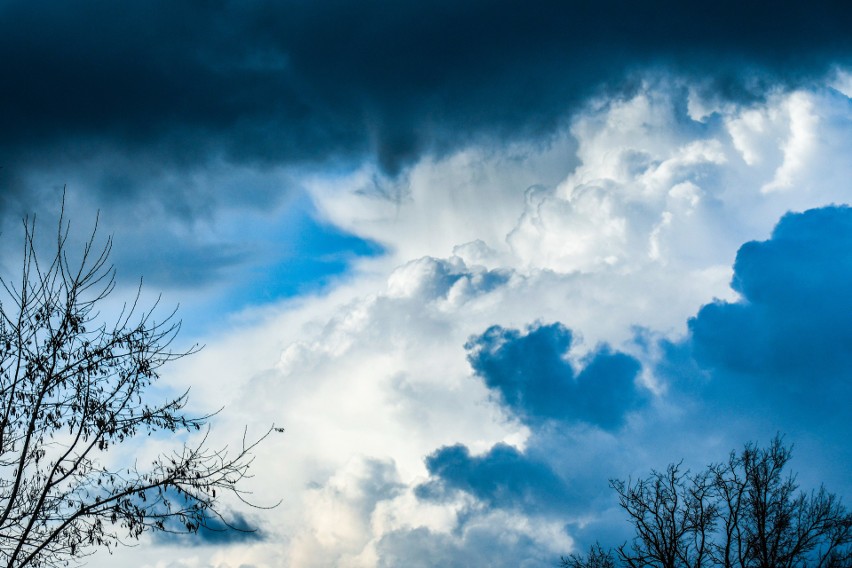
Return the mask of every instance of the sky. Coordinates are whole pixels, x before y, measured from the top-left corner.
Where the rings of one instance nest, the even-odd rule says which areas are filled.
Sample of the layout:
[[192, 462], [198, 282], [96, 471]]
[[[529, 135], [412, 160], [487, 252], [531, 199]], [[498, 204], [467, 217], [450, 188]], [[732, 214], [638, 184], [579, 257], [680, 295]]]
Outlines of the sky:
[[[0, 270], [14, 271], [23, 215], [34, 215], [46, 244], [64, 201], [74, 244], [83, 243], [97, 219], [99, 239], [112, 234], [118, 285], [105, 311], [133, 295], [142, 278], [144, 300], [179, 307], [183, 345], [204, 344], [203, 351], [165, 368], [154, 397], [191, 388], [191, 412], [222, 410], [212, 421], [211, 444], [236, 444], [244, 431], [259, 436], [273, 423], [286, 429], [259, 446], [247, 488], [265, 511], [225, 500], [225, 513], [255, 534], [204, 532], [192, 538], [149, 537], [137, 547], [91, 557], [88, 565], [160, 568], [549, 566], [596, 541], [618, 545], [631, 534], [607, 481], [641, 476], [676, 461], [698, 470], [750, 442], [766, 445], [779, 432], [794, 447], [791, 467], [805, 489], [820, 485], [851, 499], [852, 294], [852, 10], [842, 3], [555, 1], [542, 0], [326, 1], [0, 1]], [[142, 440], [115, 451], [118, 460], [156, 453], [164, 442]]]

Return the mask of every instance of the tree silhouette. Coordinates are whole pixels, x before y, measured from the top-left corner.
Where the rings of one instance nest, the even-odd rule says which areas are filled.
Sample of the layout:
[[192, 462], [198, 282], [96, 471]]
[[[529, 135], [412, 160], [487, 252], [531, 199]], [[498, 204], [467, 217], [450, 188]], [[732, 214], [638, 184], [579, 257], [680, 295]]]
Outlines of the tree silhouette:
[[716, 507], [711, 498], [712, 487], [707, 474], [692, 475], [681, 471], [681, 464], [668, 465], [665, 472], [653, 471], [650, 477], [634, 483], [614, 480], [610, 483], [617, 493], [620, 505], [627, 513], [637, 532], [629, 548], [626, 544], [618, 548], [618, 556], [632, 568], [655, 566], [662, 568], [697, 567], [706, 565], [710, 550], [709, 536], [715, 527]]
[[711, 466], [709, 470], [712, 477], [718, 505], [721, 533], [713, 548], [713, 556], [717, 565], [727, 567], [780, 568], [806, 566], [852, 566], [852, 551], [848, 546], [852, 540], [852, 515], [848, 514], [837, 496], [829, 493], [822, 487], [811, 493], [798, 492], [794, 475], [784, 475], [783, 470], [792, 455], [791, 448], [784, 445], [781, 437], [776, 437], [767, 448], [759, 448], [749, 442], [739, 454], [732, 452], [727, 462]]
[[161, 366], [198, 351], [196, 346], [183, 352], [171, 349], [180, 326], [173, 313], [158, 321], [153, 308], [140, 310], [139, 294], [108, 324], [98, 311], [115, 287], [114, 270], [108, 263], [112, 242], [108, 238], [103, 247], [95, 247], [97, 223], [78, 260], [72, 263], [68, 243], [69, 225], [60, 217], [54, 252], [45, 259], [36, 252], [35, 221], [24, 219], [23, 269], [17, 278], [2, 277], [0, 292], [0, 562], [9, 567], [67, 565], [69, 561], [92, 554], [97, 547], [112, 548], [126, 538], [137, 539], [146, 531], [194, 532], [211, 520], [221, 527], [222, 517], [216, 507], [223, 491], [244, 498], [237, 484], [248, 475], [252, 450], [271, 430], [254, 442], [243, 441], [233, 452], [211, 449], [203, 432], [196, 435], [200, 440], [145, 463], [116, 464], [109, 450], [141, 436], [203, 430], [210, 416], [191, 417], [183, 413], [188, 393], [163, 402], [149, 403], [146, 390], [158, 380]]
[[595, 544], [587, 555], [574, 554], [561, 560], [564, 568], [614, 568], [619, 565], [631, 568], [852, 568], [852, 514], [848, 513], [838, 497], [822, 488], [809, 493], [799, 492], [794, 475], [785, 475], [784, 470], [791, 456], [791, 448], [784, 445], [782, 437], [776, 436], [766, 449], [748, 442], [740, 453], [732, 452], [727, 462], [710, 465], [705, 472], [694, 474], [682, 470], [681, 464], [669, 465], [665, 472], [652, 471], [649, 477], [635, 481], [611, 480], [610, 484], [635, 531], [632, 541], [608, 551]]
[[598, 542], [591, 546], [587, 555], [573, 554], [561, 558], [561, 566], [564, 568], [617, 568], [616, 560], [611, 550], [604, 550]]

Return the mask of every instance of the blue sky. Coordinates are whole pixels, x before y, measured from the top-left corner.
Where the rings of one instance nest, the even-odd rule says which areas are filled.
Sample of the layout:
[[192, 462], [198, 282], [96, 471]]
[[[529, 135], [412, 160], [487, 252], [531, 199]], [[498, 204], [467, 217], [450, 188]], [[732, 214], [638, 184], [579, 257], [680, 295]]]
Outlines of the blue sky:
[[[249, 491], [278, 508], [261, 512], [225, 502], [229, 515], [261, 528], [253, 538], [148, 539], [139, 548], [91, 558], [92, 566], [213, 567], [553, 566], [561, 556], [596, 541], [619, 544], [629, 530], [606, 483], [678, 461], [698, 469], [750, 441], [764, 444], [780, 431], [794, 447], [793, 466], [803, 486], [825, 485], [850, 499], [852, 365], [852, 208], [852, 35], [852, 11], [824, 2], [779, 7], [762, 3], [479, 1], [453, 2], [258, 2], [234, 3], [0, 2], [0, 168], [1, 267], [13, 269], [20, 216], [35, 212], [46, 234], [59, 212], [63, 186], [76, 240], [84, 239], [99, 210], [99, 234], [113, 234], [119, 302], [143, 279], [145, 297], [180, 306], [184, 342], [207, 347], [165, 371], [156, 394], [190, 388], [194, 410], [224, 409], [214, 420], [210, 440], [223, 445], [275, 423], [287, 430], [259, 448]], [[115, 459], [154, 454], [168, 441], [140, 441], [116, 451]]]

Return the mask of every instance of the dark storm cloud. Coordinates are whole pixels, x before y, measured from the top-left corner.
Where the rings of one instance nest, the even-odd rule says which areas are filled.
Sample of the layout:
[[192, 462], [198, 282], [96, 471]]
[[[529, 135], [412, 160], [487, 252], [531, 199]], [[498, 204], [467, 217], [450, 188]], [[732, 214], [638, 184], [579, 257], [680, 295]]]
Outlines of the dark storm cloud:
[[764, 79], [791, 83], [825, 71], [832, 63], [850, 61], [852, 10], [842, 3], [713, 2], [700, 4], [669, 1], [648, 4], [623, 0], [584, 2], [505, 0], [406, 2], [283, 1], [107, 2], [102, 0], [52, 2], [10, 1], [0, 5], [0, 122], [0, 180], [7, 189], [21, 186], [21, 174], [46, 164], [71, 166], [106, 151], [128, 155], [155, 168], [186, 168], [214, 157], [242, 163], [299, 163], [374, 156], [391, 174], [423, 152], [441, 152], [475, 140], [498, 136], [502, 140], [548, 133], [574, 105], [603, 84], [620, 85], [629, 71], [651, 64], [704, 78], [736, 97]]
[[465, 347], [469, 350], [468, 358], [475, 372], [498, 396], [500, 402], [519, 418], [529, 423], [553, 420], [569, 422], [582, 421], [607, 429], [617, 429], [623, 422], [625, 413], [641, 404], [643, 398], [634, 383], [641, 366], [636, 359], [624, 353], [614, 352], [607, 346], [601, 346], [584, 358], [582, 370], [577, 374], [566, 357], [573, 340], [572, 331], [558, 323], [532, 326], [526, 333], [493, 325], [480, 336], [472, 337]]

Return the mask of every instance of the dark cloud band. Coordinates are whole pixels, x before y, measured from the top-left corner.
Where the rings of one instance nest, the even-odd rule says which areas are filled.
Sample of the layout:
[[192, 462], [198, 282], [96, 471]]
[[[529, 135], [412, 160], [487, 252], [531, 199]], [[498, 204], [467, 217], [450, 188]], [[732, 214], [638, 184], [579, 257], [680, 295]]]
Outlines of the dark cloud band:
[[852, 9], [836, 2], [778, 6], [768, 2], [576, 2], [516, 0], [412, 3], [388, 2], [132, 2], [119, 4], [90, 0], [75, 2], [4, 2], [0, 10], [0, 59], [2, 66], [0, 157], [8, 186], [16, 173], [60, 156], [71, 160], [109, 149], [146, 157], [161, 165], [182, 166], [218, 156], [245, 163], [299, 163], [374, 156], [391, 173], [425, 152], [439, 152], [493, 136], [505, 139], [548, 133], [571, 108], [602, 84], [622, 85], [626, 73], [638, 67], [659, 64], [714, 81], [730, 94], [741, 94], [762, 75], [788, 84], [823, 72], [833, 64], [848, 62], [852, 51]]

